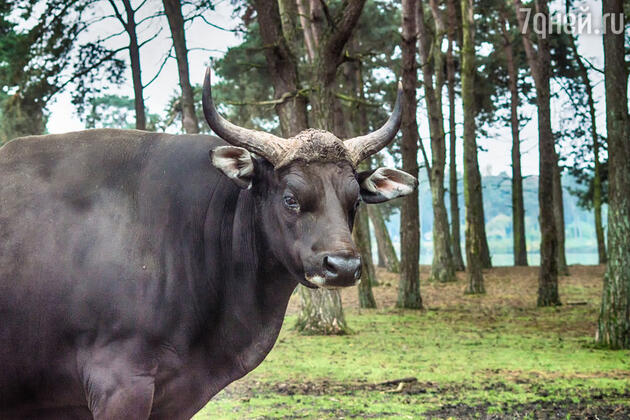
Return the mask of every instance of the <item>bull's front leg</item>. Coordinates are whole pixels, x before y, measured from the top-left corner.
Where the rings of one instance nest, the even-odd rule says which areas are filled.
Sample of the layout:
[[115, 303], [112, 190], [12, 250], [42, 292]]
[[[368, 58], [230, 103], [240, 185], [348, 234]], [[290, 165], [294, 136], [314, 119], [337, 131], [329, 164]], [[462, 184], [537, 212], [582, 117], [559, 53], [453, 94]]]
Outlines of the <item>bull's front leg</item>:
[[157, 366], [155, 359], [147, 352], [143, 351], [143, 347], [133, 340], [122, 342], [107, 343], [104, 347], [94, 346], [79, 353], [78, 362], [87, 404], [95, 420], [106, 419], [147, 419], [151, 413], [154, 391], [154, 380]]

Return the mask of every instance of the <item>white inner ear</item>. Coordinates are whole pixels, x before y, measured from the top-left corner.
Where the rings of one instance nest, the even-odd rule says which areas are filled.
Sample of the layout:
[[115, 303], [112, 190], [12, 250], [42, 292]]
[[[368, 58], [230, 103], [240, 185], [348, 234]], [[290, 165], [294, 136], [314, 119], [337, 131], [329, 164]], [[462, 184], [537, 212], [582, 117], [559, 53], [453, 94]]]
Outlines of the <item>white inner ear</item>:
[[212, 157], [212, 164], [218, 169], [222, 171], [225, 175], [234, 180], [251, 187], [251, 178], [254, 173], [254, 165], [250, 152], [243, 148], [232, 146], [220, 146], [213, 150]]
[[413, 192], [416, 182], [415, 178], [405, 172], [394, 169], [384, 168], [378, 168], [375, 172], [363, 181], [362, 185], [364, 189], [370, 192], [383, 195], [386, 199], [392, 199], [401, 196], [407, 195]]

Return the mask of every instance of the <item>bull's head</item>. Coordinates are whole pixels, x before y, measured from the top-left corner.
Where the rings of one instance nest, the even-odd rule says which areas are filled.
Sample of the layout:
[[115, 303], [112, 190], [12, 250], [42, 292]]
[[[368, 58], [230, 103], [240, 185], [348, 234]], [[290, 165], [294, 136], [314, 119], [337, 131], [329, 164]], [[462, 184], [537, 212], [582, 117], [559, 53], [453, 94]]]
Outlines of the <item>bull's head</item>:
[[400, 87], [393, 113], [383, 127], [372, 133], [344, 141], [325, 131], [308, 129], [289, 139], [280, 138], [271, 134], [235, 126], [220, 116], [214, 106], [211, 94], [210, 68], [204, 80], [203, 105], [206, 120], [213, 131], [232, 146], [218, 147], [211, 152], [212, 164], [241, 188], [251, 188], [256, 201], [257, 216], [267, 243], [277, 258], [304, 286], [334, 288], [354, 285], [361, 277], [361, 258], [352, 240], [351, 232], [356, 211], [360, 202], [379, 203], [409, 194], [417, 187], [417, 180], [412, 176], [399, 170], [383, 168], [357, 173], [356, 168], [360, 162], [383, 148], [395, 137], [401, 122], [401, 91]]

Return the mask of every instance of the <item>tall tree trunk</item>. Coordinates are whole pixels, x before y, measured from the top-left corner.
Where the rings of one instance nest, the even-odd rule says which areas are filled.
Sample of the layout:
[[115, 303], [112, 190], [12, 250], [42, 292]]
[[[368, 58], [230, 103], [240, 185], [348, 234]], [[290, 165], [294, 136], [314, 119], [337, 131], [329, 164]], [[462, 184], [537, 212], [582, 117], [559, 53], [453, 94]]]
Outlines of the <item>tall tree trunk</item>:
[[508, 32], [508, 21], [507, 13], [503, 7], [501, 13], [502, 20], [501, 25], [501, 29], [504, 41], [504, 46], [503, 50], [505, 55], [508, 74], [508, 81], [510, 93], [510, 120], [512, 135], [512, 202], [513, 224], [513, 244], [514, 266], [528, 266], [525, 231], [525, 216], [523, 194], [523, 181], [521, 169], [520, 135], [518, 109], [519, 103], [518, 80], [518, 74], [515, 62], [512, 44], [512, 40]]
[[485, 293], [482, 269], [482, 237], [479, 231], [483, 226], [483, 220], [478, 213], [482, 209], [481, 194], [476, 193], [481, 189], [481, 179], [478, 166], [475, 119], [474, 82], [475, 76], [474, 17], [473, 0], [461, 0], [463, 31], [462, 60], [462, 95], [464, 114], [464, 192], [466, 211], [466, 248], [468, 285], [466, 290], [466, 294], [474, 294]]
[[[380, 268], [386, 268], [386, 258], [384, 254], [383, 245], [383, 244], [378, 241], [378, 238], [376, 243], [377, 249], [377, 259], [376, 266]], [[370, 217], [370, 221], [372, 220], [370, 214], [368, 214]], [[375, 235], [376, 237], [376, 232]]]
[[[483, 206], [481, 206], [478, 216], [479, 220], [478, 224], [480, 228], [477, 234], [480, 236], [481, 252], [481, 262], [483, 268], [492, 268], [492, 263], [490, 251], [485, 229], [485, 212]], [[483, 191], [482, 186], [480, 180], [480, 186], [478, 190], [479, 198], [480, 202], [483, 203], [483, 197], [482, 199]], [[476, 190], [474, 194], [477, 194]]]
[[343, 311], [341, 299], [339, 292], [335, 290], [317, 289], [309, 289], [300, 285], [298, 289], [301, 300], [300, 311], [295, 326], [298, 331], [305, 335], [343, 335], [349, 332]]
[[[361, 62], [357, 60], [346, 62], [343, 66], [344, 84], [347, 96], [359, 99], [350, 105], [349, 116], [342, 108], [339, 100], [335, 101], [339, 108], [334, 121], [336, 133], [343, 138], [355, 137], [364, 134], [360, 131], [368, 127], [367, 116], [362, 104], [364, 100]], [[376, 304], [371, 287], [377, 283], [372, 254], [372, 249], [369, 225], [368, 208], [373, 206], [361, 205], [357, 212], [353, 232], [354, 241], [358, 247], [362, 257], [362, 269], [361, 282], [358, 288], [360, 308], [376, 308]], [[370, 170], [370, 159], [360, 163], [358, 170]], [[356, 39], [352, 39], [350, 46], [354, 46]]]
[[361, 308], [376, 308], [376, 302], [373, 295], [372, 288], [372, 284], [376, 278], [372, 258], [371, 247], [371, 243], [369, 235], [369, 223], [366, 205], [361, 205], [357, 211], [353, 235], [354, 240], [362, 256], [362, 269], [361, 282], [358, 287], [359, 299], [359, 304]]
[[[413, 176], [418, 177], [417, 153], [418, 149], [418, 130], [416, 118], [416, 103], [417, 69], [415, 57], [416, 51], [416, 8], [422, 6], [418, 4], [420, 0], [402, 0], [402, 82], [403, 86], [401, 135], [402, 169]], [[401, 253], [400, 276], [398, 291], [397, 307], [418, 309], [422, 308], [422, 300], [420, 292], [419, 274], [420, 228], [418, 194], [417, 190], [403, 198], [401, 206]]]
[[290, 0], [255, 0], [254, 4], [257, 14], [258, 25], [263, 43], [267, 46], [264, 51], [266, 60], [272, 79], [275, 99], [285, 99], [274, 106], [279, 118], [282, 132], [285, 137], [293, 136], [308, 127], [306, 100], [299, 92], [301, 88], [295, 51], [297, 39], [295, 32], [297, 23], [297, 9]]
[[[538, 47], [535, 51], [529, 37], [529, 28], [525, 27], [524, 16], [520, 11], [523, 7], [520, 0], [514, 0], [521, 32], [526, 31], [528, 35], [522, 37], [530, 69], [534, 79], [537, 99], [539, 143], [539, 216], [541, 236], [540, 253], [541, 263], [539, 273], [538, 306], [552, 306], [560, 304], [558, 289], [557, 251], [558, 247], [557, 230], [553, 207], [553, 176], [555, 161], [554, 139], [551, 126], [550, 93], [550, 53], [549, 38], [537, 36]], [[546, 0], [536, 0], [536, 12], [542, 15], [544, 22], [548, 22], [550, 18]]]
[[[608, 155], [609, 159], [608, 261], [605, 275], [597, 339], [603, 345], [613, 348], [630, 348], [630, 240], [630, 177], [630, 117], [628, 113], [628, 98], [627, 94], [628, 82], [627, 64], [625, 60], [624, 31], [619, 29], [623, 26], [623, 0], [603, 0], [603, 14], [611, 17], [605, 21], [604, 49]], [[613, 33], [614, 23], [618, 33]]]
[[189, 76], [188, 53], [185, 36], [184, 23], [180, 0], [163, 0], [163, 4], [170, 30], [175, 50], [178, 69], [179, 81], [182, 92], [181, 102], [182, 112], [182, 122], [183, 128], [186, 133], [199, 133], [199, 126], [194, 105], [194, 97]]
[[[433, 261], [431, 271], [431, 277], [434, 281], [443, 282], [450, 282], [456, 279], [451, 250], [450, 232], [444, 198], [445, 142], [441, 96], [444, 79], [443, 72], [443, 55], [441, 51], [441, 45], [445, 31], [440, 19], [434, 16], [436, 23], [436, 33], [431, 43], [425, 21], [424, 7], [421, 0], [419, 0], [416, 9], [416, 24], [418, 28], [419, 48], [420, 59], [424, 82], [425, 98], [428, 113], [432, 152], [430, 174], [429, 178], [431, 187], [433, 215]], [[431, 6], [437, 8], [434, 0], [430, 0]]]
[[553, 178], [553, 183], [554, 193], [553, 197], [554, 203], [554, 214], [557, 230], [558, 247], [557, 256], [558, 274], [564, 276], [569, 275], [569, 271], [567, 266], [565, 250], [565, 229], [564, 214], [563, 195], [561, 175], [559, 164], [559, 159], [556, 151]]
[[397, 256], [390, 236], [386, 226], [384, 218], [379, 207], [380, 206], [372, 205], [368, 207], [368, 214], [373, 225], [379, 253], [382, 252], [385, 265], [390, 272], [395, 273], [399, 273], [399, 261]]
[[449, 108], [449, 189], [451, 220], [451, 236], [453, 263], [456, 271], [464, 271], [465, 269], [461, 249], [460, 222], [460, 215], [458, 197], [457, 172], [456, 159], [456, 142], [457, 138], [456, 134], [455, 85], [455, 63], [453, 52], [455, 41], [455, 33], [457, 25], [457, 17], [455, 0], [448, 0], [447, 4], [448, 26], [448, 47], [446, 59]]
[[136, 10], [133, 9], [129, 0], [122, 0], [125, 11], [126, 21], [122, 16], [118, 9], [114, 0], [109, 0], [115, 12], [116, 16], [123, 26], [129, 37], [129, 50], [133, 84], [136, 121], [135, 127], [139, 130], [146, 130], [146, 124], [145, 106], [143, 96], [143, 87], [141, 77], [141, 66], [139, 52], [140, 49], [137, 36], [135, 16]]
[[595, 229], [598, 249], [598, 258], [599, 264], [605, 264], [607, 260], [604, 231], [602, 220], [602, 194], [601, 171], [601, 163], [599, 157], [599, 136], [597, 132], [597, 128], [595, 104], [593, 96], [592, 87], [587, 68], [579, 54], [574, 36], [569, 37], [573, 52], [577, 60], [581, 78], [586, 90], [590, 121], [591, 125], [590, 129], [593, 147], [594, 163], [593, 186], [593, 205]]

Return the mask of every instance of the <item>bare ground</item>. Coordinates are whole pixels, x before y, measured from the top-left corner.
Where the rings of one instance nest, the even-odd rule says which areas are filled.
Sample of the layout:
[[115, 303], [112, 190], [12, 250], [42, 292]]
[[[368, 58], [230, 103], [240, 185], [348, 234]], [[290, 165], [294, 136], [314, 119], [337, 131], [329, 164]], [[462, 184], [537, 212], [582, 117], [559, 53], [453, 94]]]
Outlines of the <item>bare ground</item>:
[[[415, 378], [403, 378], [375, 384], [364, 382], [302, 381], [298, 380], [274, 383], [246, 379], [233, 384], [225, 390], [222, 397], [246, 400], [254, 394], [271, 393], [279, 395], [350, 395], [363, 392], [389, 393], [410, 396], [422, 394], [453, 395], [453, 404], [448, 403], [435, 410], [423, 413], [428, 418], [452, 418], [511, 419], [515, 418], [558, 419], [578, 418], [589, 419], [630, 419], [630, 390], [603, 394], [596, 389], [586, 393], [580, 401], [551, 399], [545, 390], [538, 390], [537, 385], [540, 381], [562, 379], [562, 373], [536, 372], [501, 369], [487, 373], [489, 377], [501, 377], [509, 381], [496, 382], [489, 380], [482, 390], [499, 392], [508, 391], [510, 386], [523, 386], [541, 398], [532, 402], [501, 407], [484, 403], [473, 405], [458, 402], [458, 397], [469, 391], [466, 386], [419, 381]], [[421, 266], [421, 291], [425, 310], [450, 312], [455, 317], [478, 317], [490, 321], [508, 309], [522, 311], [524, 324], [530, 323], [533, 328], [560, 329], [565, 333], [570, 330], [572, 334], [592, 336], [595, 332], [594, 322], [599, 304], [604, 266], [583, 266], [575, 265], [570, 267], [571, 276], [558, 278], [564, 304], [557, 311], [567, 310], [576, 305], [587, 305], [593, 317], [589, 319], [568, 320], [565, 324], [540, 325], [540, 320], [536, 315], [536, 302], [538, 267], [500, 267], [484, 271], [486, 294], [482, 297], [468, 296], [463, 293], [466, 283], [466, 273], [457, 273], [457, 282], [444, 284], [429, 282], [427, 278], [430, 267]], [[397, 295], [398, 275], [377, 268], [379, 285], [373, 289], [379, 310], [394, 311]], [[350, 288], [341, 291], [344, 308], [348, 312], [359, 313], [357, 288]], [[585, 377], [598, 378], [625, 379], [630, 377], [630, 372], [623, 370], [580, 375]], [[295, 294], [289, 303], [288, 314], [296, 314], [299, 310], [299, 298]], [[337, 418], [357, 417], [341, 408], [328, 415]], [[382, 413], [383, 416], [395, 416], [397, 413]]]

